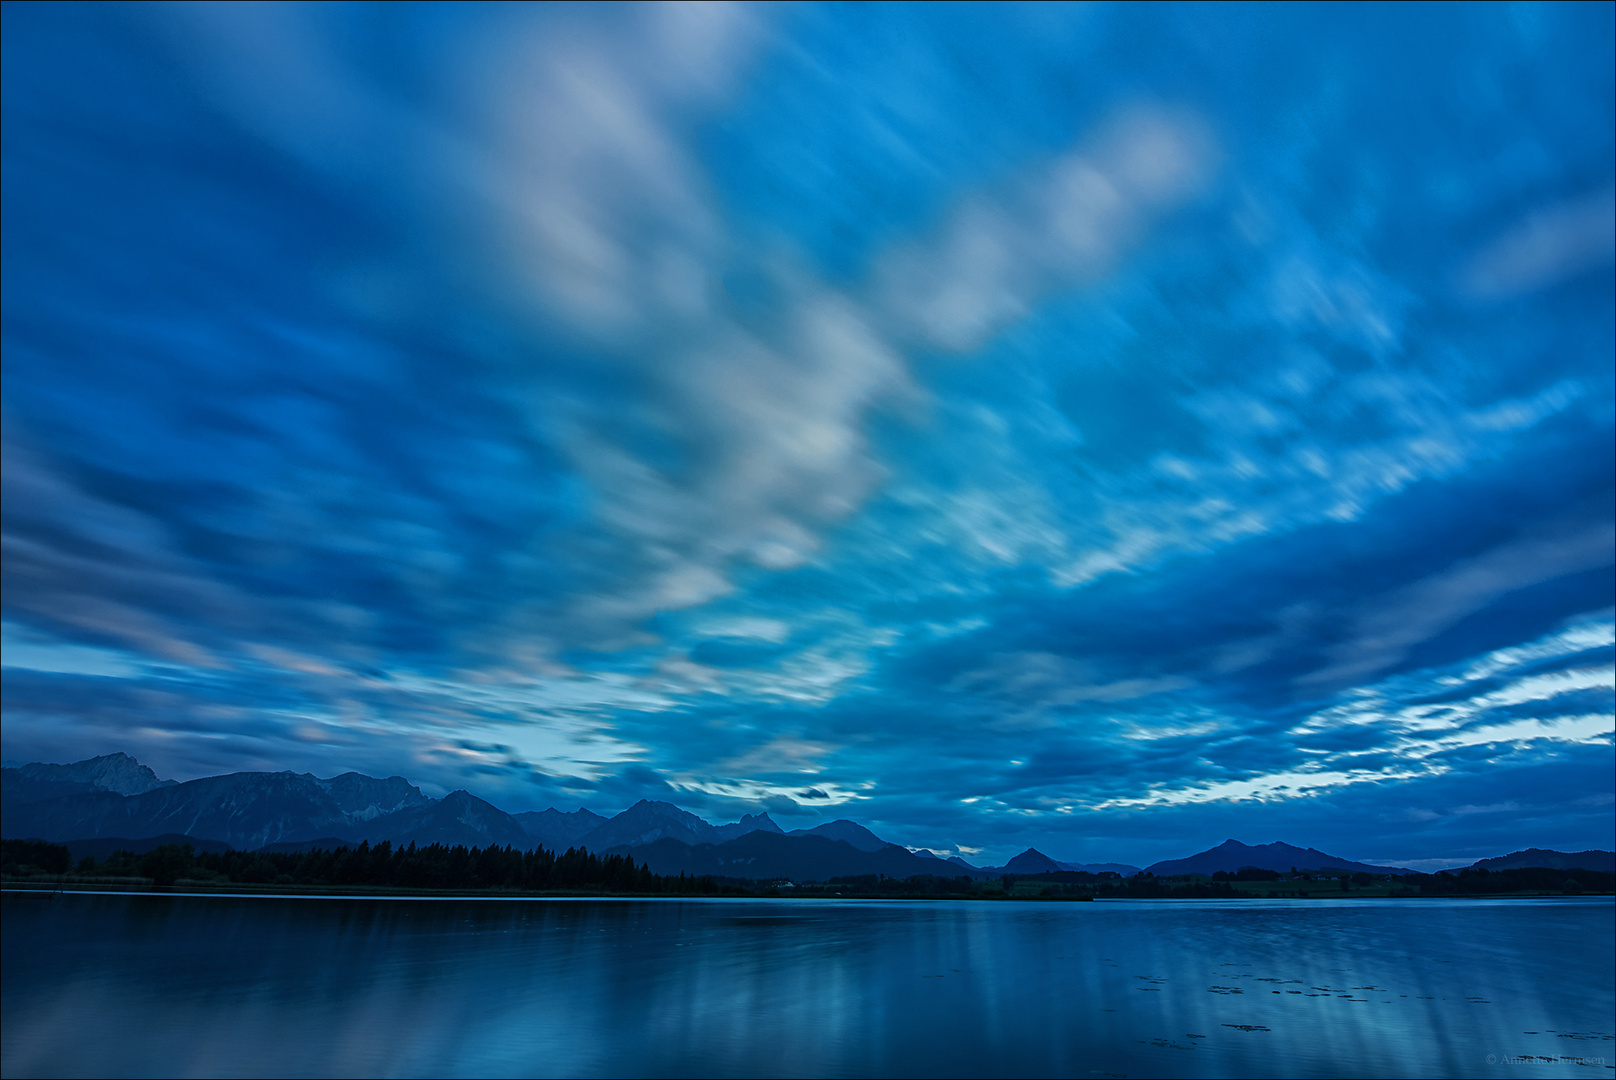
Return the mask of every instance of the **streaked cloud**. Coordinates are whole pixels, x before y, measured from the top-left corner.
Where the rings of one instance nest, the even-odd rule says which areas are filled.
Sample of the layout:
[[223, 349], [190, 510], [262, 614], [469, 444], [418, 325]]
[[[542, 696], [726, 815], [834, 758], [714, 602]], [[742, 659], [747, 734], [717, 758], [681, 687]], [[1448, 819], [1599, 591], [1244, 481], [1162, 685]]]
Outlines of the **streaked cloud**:
[[1610, 14], [1598, 7], [1544, 9], [1530, 41], [1497, 9], [1219, 9], [1217, 50], [1202, 9], [668, 5], [355, 8], [284, 4], [8, 9], [5, 43], [4, 564], [5, 756], [60, 760], [123, 749], [175, 777], [253, 767], [407, 774], [435, 791], [465, 786], [514, 809], [674, 799], [719, 817], [761, 807], [799, 823], [853, 814], [893, 840], [996, 860], [1032, 844], [1071, 860], [1148, 859], [1151, 844], [1295, 823], [1294, 841], [1362, 843], [1386, 859], [1441, 858], [1532, 829], [1532, 843], [1588, 846], [1610, 832], [1612, 320]]

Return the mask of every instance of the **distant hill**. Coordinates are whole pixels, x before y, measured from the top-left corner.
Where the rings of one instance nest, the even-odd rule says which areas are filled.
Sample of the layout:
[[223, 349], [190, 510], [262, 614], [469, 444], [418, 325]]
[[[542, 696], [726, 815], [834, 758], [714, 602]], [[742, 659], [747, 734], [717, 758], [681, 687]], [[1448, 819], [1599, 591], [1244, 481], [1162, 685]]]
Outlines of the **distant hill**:
[[5, 836], [61, 840], [106, 837], [142, 838], [174, 833], [222, 841], [240, 849], [251, 849], [274, 841], [326, 834], [333, 824], [349, 825], [338, 803], [310, 777], [289, 773], [246, 773], [204, 778], [128, 796], [106, 791], [35, 800], [8, 782], [3, 792], [4, 812], [0, 824]]
[[1126, 877], [1140, 873], [1140, 868], [1130, 864], [1108, 863], [1085, 864], [1065, 862], [1056, 862], [1060, 869], [1066, 871], [1085, 872], [1095, 874], [1114, 873]]
[[889, 846], [889, 842], [882, 839], [863, 826], [845, 819], [839, 819], [807, 830], [793, 830], [790, 835], [811, 835], [844, 842], [861, 851], [870, 852], [880, 851]]
[[528, 835], [541, 846], [560, 852], [577, 846], [579, 841], [590, 832], [604, 823], [609, 819], [583, 808], [571, 813], [564, 812], [551, 808], [540, 812], [531, 811], [511, 815]]
[[586, 835], [580, 843], [594, 851], [603, 851], [616, 847], [648, 844], [667, 837], [688, 844], [697, 844], [711, 840], [712, 826], [697, 816], [666, 802], [643, 800], [611, 818]]
[[1004, 873], [1031, 875], [1058, 872], [1063, 868], [1059, 863], [1033, 848], [1029, 848], [1011, 859], [1001, 868]]
[[956, 857], [947, 860], [980, 876], [998, 876], [1004, 874], [1034, 875], [1058, 872], [1082, 872], [1094, 874], [1116, 873], [1122, 876], [1130, 876], [1139, 873], [1139, 868], [1128, 864], [1113, 863], [1085, 864], [1055, 860], [1030, 847], [1000, 867], [976, 867]]
[[422, 846], [438, 843], [451, 846], [459, 844], [476, 847], [494, 844], [523, 850], [533, 846], [531, 838], [514, 818], [483, 800], [459, 789], [440, 800], [430, 800], [350, 828], [349, 835], [374, 841], [389, 840], [396, 845], [412, 843]]
[[783, 831], [766, 813], [745, 815], [735, 823], [712, 827], [714, 837], [720, 842], [730, 840], [754, 832], [782, 833]]
[[[1128, 864], [1062, 862], [1030, 847], [999, 867], [978, 867], [955, 855], [945, 859], [892, 844], [855, 821], [842, 819], [786, 833], [765, 813], [745, 815], [737, 822], [715, 825], [671, 803], [645, 799], [610, 818], [583, 808], [510, 814], [464, 790], [433, 799], [402, 777], [375, 778], [354, 771], [326, 779], [289, 772], [238, 773], [179, 782], [165, 780], [127, 754], [111, 754], [66, 765], [34, 763], [0, 769], [0, 836], [140, 851], [165, 841], [224, 845], [241, 850], [300, 850], [361, 842], [428, 845], [433, 843], [628, 852], [658, 872], [811, 881], [868, 874], [990, 877], [1075, 872], [1133, 874], [1139, 870]], [[1155, 874], [1234, 872], [1248, 866], [1277, 871], [1327, 869], [1401, 874], [1410, 871], [1367, 864], [1283, 843], [1250, 846], [1232, 840], [1188, 858], [1155, 863], [1148, 869]], [[1525, 866], [1611, 870], [1611, 852], [1565, 853], [1532, 849], [1476, 863], [1491, 870]]]
[[1233, 873], [1245, 867], [1277, 871], [1338, 869], [1379, 874], [1405, 874], [1414, 872], [1407, 869], [1380, 866], [1356, 862], [1309, 848], [1300, 848], [1281, 842], [1252, 846], [1230, 839], [1222, 845], [1183, 859], [1162, 861], [1147, 867], [1145, 871], [1160, 876], [1179, 874], [1211, 874], [1221, 871]]
[[[0, 829], [6, 837], [62, 841], [99, 837], [139, 838], [173, 834], [220, 841], [243, 851], [273, 843], [327, 835], [355, 841], [367, 838], [399, 840], [420, 835], [423, 813], [434, 803], [401, 777], [378, 779], [351, 772], [325, 781], [306, 774], [282, 772], [230, 774], [159, 786], [128, 796], [105, 790], [46, 796], [25, 775], [0, 777]], [[512, 822], [497, 834], [522, 843], [526, 835]], [[454, 834], [469, 837], [468, 829], [457, 826]], [[481, 804], [508, 821], [508, 815]]]
[[[765, 814], [745, 815], [738, 822], [715, 826], [669, 803], [644, 801], [609, 819], [582, 808], [570, 815], [553, 809], [513, 816], [463, 790], [433, 800], [401, 777], [376, 778], [353, 772], [326, 779], [291, 772], [227, 774], [178, 783], [162, 779], [127, 755], [115, 754], [67, 765], [33, 763], [0, 771], [0, 835], [105, 847], [144, 851], [161, 842], [191, 842], [200, 849], [216, 843], [241, 850], [306, 850], [311, 847], [389, 841], [395, 844], [508, 845], [517, 849], [582, 847], [595, 852], [667, 838], [687, 844], [718, 844], [757, 832], [780, 834], [780, 827]], [[868, 833], [851, 821], [837, 824]]]
[[229, 849], [229, 845], [216, 841], [195, 838], [181, 834], [167, 834], [158, 836], [136, 839], [117, 837], [102, 837], [67, 841], [65, 845], [74, 861], [90, 856], [99, 861], [104, 860], [115, 851], [122, 850], [139, 855], [165, 844], [189, 844], [197, 851], [222, 852]]
[[[1030, 847], [1001, 867], [978, 867], [957, 856], [952, 856], [943, 861], [972, 876], [981, 877], [996, 877], [1006, 873], [1028, 875], [1056, 872], [1084, 872], [1094, 874], [1115, 873], [1121, 876], [1131, 876], [1140, 872], [1140, 868], [1127, 864], [1113, 863], [1085, 864], [1055, 860]], [[941, 858], [925, 849], [914, 853], [923, 858], [937, 859]], [[945, 874], [951, 871], [937, 871]]]
[[687, 843], [719, 843], [756, 831], [781, 832], [780, 827], [765, 814], [745, 815], [735, 823], [715, 826], [671, 804], [646, 800], [610, 819], [583, 808], [569, 814], [552, 808], [541, 812], [528, 812], [512, 815], [533, 841], [556, 852], [577, 846], [598, 852], [622, 845], [648, 844], [664, 837]]
[[903, 879], [920, 874], [956, 876], [937, 860], [922, 858], [897, 845], [887, 845], [878, 851], [864, 851], [844, 841], [806, 833], [788, 834], [755, 831], [721, 844], [686, 845], [666, 837], [647, 845], [614, 849], [606, 853], [627, 854], [661, 875], [707, 875], [757, 880], [826, 881], [832, 878], [874, 874]]
[[1584, 869], [1608, 873], [1616, 872], [1616, 852], [1596, 849], [1573, 853], [1544, 849], [1530, 848], [1502, 856], [1479, 860], [1470, 867], [1453, 869], [1452, 873], [1462, 869], [1485, 869], [1491, 871], [1524, 868], [1570, 869]]

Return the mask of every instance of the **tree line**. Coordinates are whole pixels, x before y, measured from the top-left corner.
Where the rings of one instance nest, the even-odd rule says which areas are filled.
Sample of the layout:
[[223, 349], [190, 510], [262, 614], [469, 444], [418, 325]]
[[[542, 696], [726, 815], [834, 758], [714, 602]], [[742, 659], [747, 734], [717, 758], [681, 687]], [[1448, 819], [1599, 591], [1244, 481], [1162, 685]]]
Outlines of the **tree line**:
[[[834, 878], [820, 885], [744, 881], [706, 876], [659, 876], [626, 855], [599, 855], [577, 848], [558, 853], [542, 847], [524, 851], [507, 846], [361, 844], [300, 852], [235, 851], [197, 852], [191, 844], [164, 844], [142, 854], [117, 850], [102, 860], [87, 856], [74, 864], [67, 846], [36, 840], [0, 840], [0, 875], [10, 878], [145, 878], [162, 887], [184, 880], [207, 885], [523, 892], [576, 891], [654, 895], [849, 895], [978, 899], [1108, 899], [1165, 898], [1232, 899], [1256, 895], [1305, 897], [1321, 891], [1335, 893], [1376, 886], [1380, 894], [1395, 897], [1486, 895], [1514, 893], [1609, 894], [1616, 891], [1616, 874], [1594, 870], [1529, 868], [1503, 870], [1467, 869], [1457, 873], [1382, 875], [1340, 870], [1282, 873], [1245, 868], [1232, 874], [1155, 876], [1066, 871], [1035, 875], [1003, 875], [997, 879], [920, 875], [903, 879], [874, 875]], [[1262, 881], [1286, 889], [1258, 894], [1238, 888], [1240, 883]]]
[[618, 893], [667, 894], [717, 894], [726, 888], [713, 877], [656, 875], [627, 855], [601, 855], [575, 848], [559, 853], [540, 847], [525, 851], [495, 844], [482, 848], [443, 844], [394, 846], [391, 842], [297, 852], [236, 851], [197, 852], [191, 844], [163, 844], [141, 855], [119, 850], [100, 860], [88, 856], [73, 865], [67, 846], [31, 840], [4, 840], [0, 871], [7, 876], [29, 876], [30, 872], [81, 877], [143, 877], [162, 887], [184, 879], [198, 883], [314, 887], [371, 887], [430, 890], [546, 891], [582, 889]]
[[[1047, 899], [1231, 899], [1263, 896], [1305, 898], [1375, 888], [1375, 895], [1407, 898], [1520, 893], [1609, 894], [1616, 891], [1616, 874], [1601, 871], [1534, 868], [1496, 871], [1468, 870], [1456, 873], [1385, 875], [1339, 870], [1300, 872], [1288, 875], [1272, 871], [1251, 871], [1246, 869], [1233, 873], [1159, 876], [1144, 872], [1125, 877], [1115, 873], [1056, 872], [1034, 875], [1004, 874], [996, 880], [922, 875], [900, 880], [877, 875], [832, 878], [826, 885], [798, 887], [797, 895], [876, 895], [921, 897]], [[1239, 882], [1277, 883], [1282, 888], [1256, 892], [1240, 888]]]

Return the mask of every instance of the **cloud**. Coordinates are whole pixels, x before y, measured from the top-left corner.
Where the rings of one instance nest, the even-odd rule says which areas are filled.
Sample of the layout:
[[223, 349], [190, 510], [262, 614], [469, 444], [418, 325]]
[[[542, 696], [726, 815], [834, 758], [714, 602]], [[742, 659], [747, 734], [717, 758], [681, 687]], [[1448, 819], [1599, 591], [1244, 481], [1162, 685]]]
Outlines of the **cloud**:
[[[866, 429], [874, 411], [918, 400], [914, 377], [897, 347], [928, 316], [904, 309], [898, 299], [951, 288], [982, 294], [978, 260], [937, 254], [958, 244], [946, 236], [907, 249], [879, 272], [873, 299], [821, 286], [800, 268], [760, 267], [771, 282], [777, 330], [764, 333], [736, 314], [720, 311], [686, 331], [691, 343], [674, 351], [650, 350], [657, 367], [648, 387], [647, 410], [676, 449], [677, 468], [664, 467], [608, 433], [611, 426], [581, 421], [568, 437], [573, 462], [602, 496], [601, 522], [626, 541], [645, 569], [607, 597], [587, 600], [574, 614], [583, 621], [606, 614], [629, 621], [681, 606], [702, 604], [727, 593], [731, 564], [745, 562], [776, 572], [801, 566], [821, 550], [821, 534], [858, 510], [887, 472], [871, 452]], [[1065, 184], [1060, 195], [1006, 195], [1006, 206], [1022, 199], [1035, 215], [1000, 241], [1026, 244], [1028, 298], [1058, 282], [1083, 282], [1110, 263], [1143, 226], [1134, 214], [1174, 203], [1198, 185], [1205, 136], [1180, 119], [1130, 115], [1117, 121], [1090, 156], [1067, 158], [1031, 185]], [[1041, 254], [1030, 238], [1046, 234], [1051, 220], [1036, 215], [1064, 214], [1054, 246]], [[659, 584], [671, 577], [703, 584], [671, 595]], [[1096, 195], [1068, 174], [1080, 174], [1105, 190]], [[1099, 241], [1074, 237], [1089, 226], [1105, 234]], [[924, 270], [926, 282], [905, 279]]]
[[1478, 301], [1499, 301], [1533, 293], [1611, 264], [1616, 258], [1616, 188], [1607, 188], [1540, 207], [1487, 243], [1469, 259], [1458, 274], [1461, 292]]
[[1038, 726], [1057, 722], [1061, 713], [1079, 704], [1124, 702], [1182, 690], [1194, 686], [1193, 680], [1178, 675], [1108, 679], [1083, 661], [1046, 652], [1020, 652], [994, 655], [986, 666], [957, 675], [944, 689], [964, 696], [987, 698], [983, 707], [993, 713], [993, 722], [1014, 726]]
[[936, 234], [896, 248], [878, 259], [876, 294], [902, 331], [934, 347], [963, 352], [980, 347], [993, 333], [1025, 315], [1052, 290], [1092, 282], [1114, 266], [1152, 220], [1181, 205], [1207, 186], [1218, 160], [1216, 142], [1204, 123], [1191, 113], [1138, 106], [1118, 114], [1083, 147], [1038, 168], [1004, 190], [967, 197], [950, 210]]
[[777, 736], [766, 743], [750, 748], [742, 753], [715, 764], [712, 769], [718, 774], [744, 778], [763, 775], [784, 774], [816, 774], [823, 771], [820, 761], [836, 749], [832, 745], [786, 736]]
[[1531, 528], [1528, 533], [1375, 600], [1352, 621], [1349, 640], [1328, 649], [1329, 664], [1298, 679], [1301, 685], [1347, 685], [1399, 663], [1415, 647], [1510, 592], [1570, 574], [1609, 566], [1616, 557], [1613, 553], [1616, 531], [1609, 520], [1584, 521], [1575, 518]]
[[867, 795], [856, 789], [822, 782], [810, 787], [778, 785], [749, 780], [733, 781], [698, 779], [681, 779], [675, 783], [679, 791], [702, 794], [726, 800], [765, 805], [770, 812], [799, 813], [805, 804], [816, 808], [841, 806], [867, 799]]
[[[1198, 20], [1121, 7], [1071, 33], [969, 9], [694, 6], [378, 8], [222, 4], [74, 12], [42, 5], [7, 13], [4, 535], [7, 754], [133, 751], [178, 776], [248, 767], [389, 771], [530, 806], [677, 797], [710, 812], [857, 802], [859, 817], [931, 848], [1112, 847], [1094, 857], [1130, 857], [1151, 833], [1241, 835], [1265, 804], [1327, 837], [1336, 814], [1375, 830], [1380, 854], [1414, 836], [1462, 852], [1493, 816], [1445, 809], [1511, 803], [1548, 836], [1607, 832], [1609, 753], [1608, 643], [1577, 650], [1554, 634], [1588, 634], [1609, 594], [1610, 297], [1575, 287], [1608, 262], [1608, 63], [1588, 57], [1597, 15], [1556, 8], [1526, 59], [1506, 18], [1475, 8], [1450, 26], [1466, 43], [1405, 64], [1409, 27], [1368, 20], [1320, 36], [1308, 12], [1235, 50], [1208, 49]], [[1468, 64], [1538, 80], [1525, 105], [1486, 105]], [[1340, 70], [1378, 73], [1323, 85], [1291, 63], [1300, 30]]]
[[0, 623], [0, 666], [58, 674], [72, 674], [124, 678], [139, 674], [142, 667], [140, 660], [122, 652], [57, 640], [11, 622]]

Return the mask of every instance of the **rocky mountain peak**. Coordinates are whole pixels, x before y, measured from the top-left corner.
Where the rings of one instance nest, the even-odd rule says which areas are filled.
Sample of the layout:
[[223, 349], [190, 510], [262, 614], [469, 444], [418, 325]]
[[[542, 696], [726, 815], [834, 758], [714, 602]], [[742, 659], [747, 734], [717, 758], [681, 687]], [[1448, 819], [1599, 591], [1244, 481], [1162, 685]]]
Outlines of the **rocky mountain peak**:
[[151, 768], [141, 764], [130, 755], [119, 752], [68, 764], [28, 763], [18, 769], [19, 774], [27, 779], [40, 781], [88, 783], [99, 789], [127, 796], [142, 794], [158, 787], [174, 785], [173, 780], [160, 780]]

